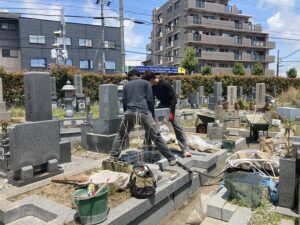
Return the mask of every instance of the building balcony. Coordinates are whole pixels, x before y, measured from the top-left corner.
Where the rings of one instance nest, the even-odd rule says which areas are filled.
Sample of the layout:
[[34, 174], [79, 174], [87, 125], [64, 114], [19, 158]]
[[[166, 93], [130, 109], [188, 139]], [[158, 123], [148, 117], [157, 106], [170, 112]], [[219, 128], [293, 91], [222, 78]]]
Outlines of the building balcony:
[[204, 60], [210, 60], [229, 61], [235, 61], [235, 57], [234, 53], [230, 52], [217, 52], [205, 51], [201, 51], [201, 54], [199, 54], [198, 52], [197, 57]]
[[273, 56], [267, 55], [265, 58], [265, 62], [270, 63], [274, 63], [275, 61], [275, 56]]
[[[228, 74], [229, 75], [233, 74], [232, 69], [232, 68], [227, 67], [229, 68], [216, 67], [212, 67], [212, 74], [217, 75], [222, 75], [226, 74], [226, 75]], [[245, 75], [251, 75], [252, 73], [251, 69], [246, 68], [244, 69], [245, 71]]]
[[170, 63], [174, 62], [174, 58], [171, 56], [167, 56], [166, 58], [166, 62], [169, 63]]
[[196, 9], [203, 10], [216, 13], [232, 14], [241, 15], [242, 13], [242, 11], [237, 9], [237, 7], [235, 6], [230, 6], [223, 4], [213, 3], [209, 2], [205, 2], [194, 0], [191, 0], [187, 1], [187, 8], [190, 9]]
[[163, 37], [163, 33], [161, 32], [160, 32], [156, 34], [155, 38], [162, 38]]
[[146, 56], [146, 61], [152, 61], [152, 55], [148, 54]]
[[163, 51], [163, 46], [162, 45], [158, 47], [157, 47], [155, 51], [157, 52], [162, 51]]
[[174, 47], [174, 42], [172, 41], [170, 42], [166, 42], [166, 48], [169, 48]]
[[152, 49], [152, 44], [150, 43], [149, 42], [146, 46], [146, 50], [149, 51], [153, 50]]

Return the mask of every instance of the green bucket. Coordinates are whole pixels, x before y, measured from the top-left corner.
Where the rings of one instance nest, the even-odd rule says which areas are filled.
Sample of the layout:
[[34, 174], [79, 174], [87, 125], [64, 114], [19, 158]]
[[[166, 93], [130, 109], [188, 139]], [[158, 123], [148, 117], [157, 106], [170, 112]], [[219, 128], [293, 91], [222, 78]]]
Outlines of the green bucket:
[[85, 224], [86, 225], [92, 225], [100, 223], [106, 220], [107, 219], [108, 211], [108, 188], [105, 188], [101, 191], [95, 196], [91, 198], [87, 199], [80, 199], [80, 197], [84, 197], [88, 196], [88, 190], [86, 189], [82, 189], [76, 190], [73, 194], [74, 199], [80, 219], [81, 223]]
[[235, 141], [231, 140], [222, 140], [222, 149], [226, 149], [229, 151], [227, 152], [232, 152], [235, 148]]

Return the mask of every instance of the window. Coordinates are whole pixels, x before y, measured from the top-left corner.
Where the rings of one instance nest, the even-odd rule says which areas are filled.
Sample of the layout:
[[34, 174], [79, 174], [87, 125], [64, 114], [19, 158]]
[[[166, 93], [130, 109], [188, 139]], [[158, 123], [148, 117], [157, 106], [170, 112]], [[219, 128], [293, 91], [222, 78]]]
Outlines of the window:
[[175, 2], [175, 9], [179, 8], [180, 4], [180, 1], [176, 1], [178, 2]]
[[66, 65], [71, 66], [73, 65], [73, 63], [72, 59], [67, 59], [66, 64]]
[[91, 70], [93, 69], [93, 60], [80, 60], [80, 69]]
[[46, 68], [46, 59], [42, 58], [33, 58], [35, 59], [31, 59], [31, 67], [34, 68]]
[[178, 40], [179, 38], [179, 33], [176, 33], [174, 36], [174, 41]]
[[79, 39], [79, 46], [82, 47], [92, 47], [92, 40], [90, 39]]
[[3, 49], [2, 50], [2, 57], [5, 57], [18, 58], [18, 52], [17, 50]]
[[175, 25], [179, 25], [178, 24], [179, 19], [177, 17], [175, 20], [174, 18], [173, 25], [173, 26]]
[[[67, 46], [71, 46], [72, 45], [71, 42], [71, 38], [65, 38], [66, 44]], [[57, 38], [57, 43], [61, 44], [62, 46], [63, 44], [63, 38]]]
[[174, 57], [175, 56], [178, 56], [179, 54], [179, 49], [175, 49], [173, 52]]
[[4, 30], [8, 30], [8, 23], [2, 23], [1, 25], [1, 29]]
[[45, 36], [35, 35], [29, 35], [29, 43], [34, 44], [45, 44]]

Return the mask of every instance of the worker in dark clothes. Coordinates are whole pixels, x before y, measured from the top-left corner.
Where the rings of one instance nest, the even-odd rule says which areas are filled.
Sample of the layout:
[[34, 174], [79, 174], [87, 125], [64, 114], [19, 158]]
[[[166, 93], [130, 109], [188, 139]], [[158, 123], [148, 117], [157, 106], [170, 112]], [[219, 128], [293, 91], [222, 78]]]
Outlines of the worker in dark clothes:
[[[183, 152], [183, 156], [186, 157], [190, 157], [192, 156], [190, 152], [189, 153], [189, 149], [185, 133], [184, 132], [183, 127], [181, 123], [181, 119], [178, 110], [176, 110], [177, 99], [174, 91], [172, 87], [167, 81], [158, 79], [154, 73], [146, 71], [143, 77], [143, 79], [144, 79], [150, 82], [152, 86], [153, 94], [160, 102], [158, 108], [170, 108], [169, 121], [170, 121], [172, 125], [177, 139], [180, 147]], [[147, 138], [147, 134], [145, 134], [146, 138]], [[145, 141], [148, 142], [147, 140]]]
[[166, 157], [169, 162], [169, 165], [172, 166], [176, 165], [177, 161], [176, 157], [173, 155], [160, 134], [159, 130], [156, 123], [153, 118], [154, 116], [154, 101], [152, 92], [150, 84], [147, 81], [140, 79], [140, 74], [137, 70], [133, 70], [128, 73], [130, 81], [124, 86], [123, 93], [123, 97], [124, 117], [116, 137], [114, 140], [111, 155], [112, 160], [116, 159], [120, 156], [122, 147], [124, 140], [128, 137], [129, 133], [134, 127], [139, 120], [149, 135], [150, 140], [154, 142], [158, 149], [164, 157]]

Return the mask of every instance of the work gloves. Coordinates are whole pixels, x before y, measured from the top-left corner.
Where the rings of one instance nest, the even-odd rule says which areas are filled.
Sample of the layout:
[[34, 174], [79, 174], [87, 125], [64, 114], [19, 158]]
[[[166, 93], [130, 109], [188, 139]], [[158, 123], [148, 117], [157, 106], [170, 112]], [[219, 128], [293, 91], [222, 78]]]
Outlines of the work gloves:
[[173, 122], [175, 117], [174, 113], [172, 112], [170, 112], [169, 115], [169, 122]]

